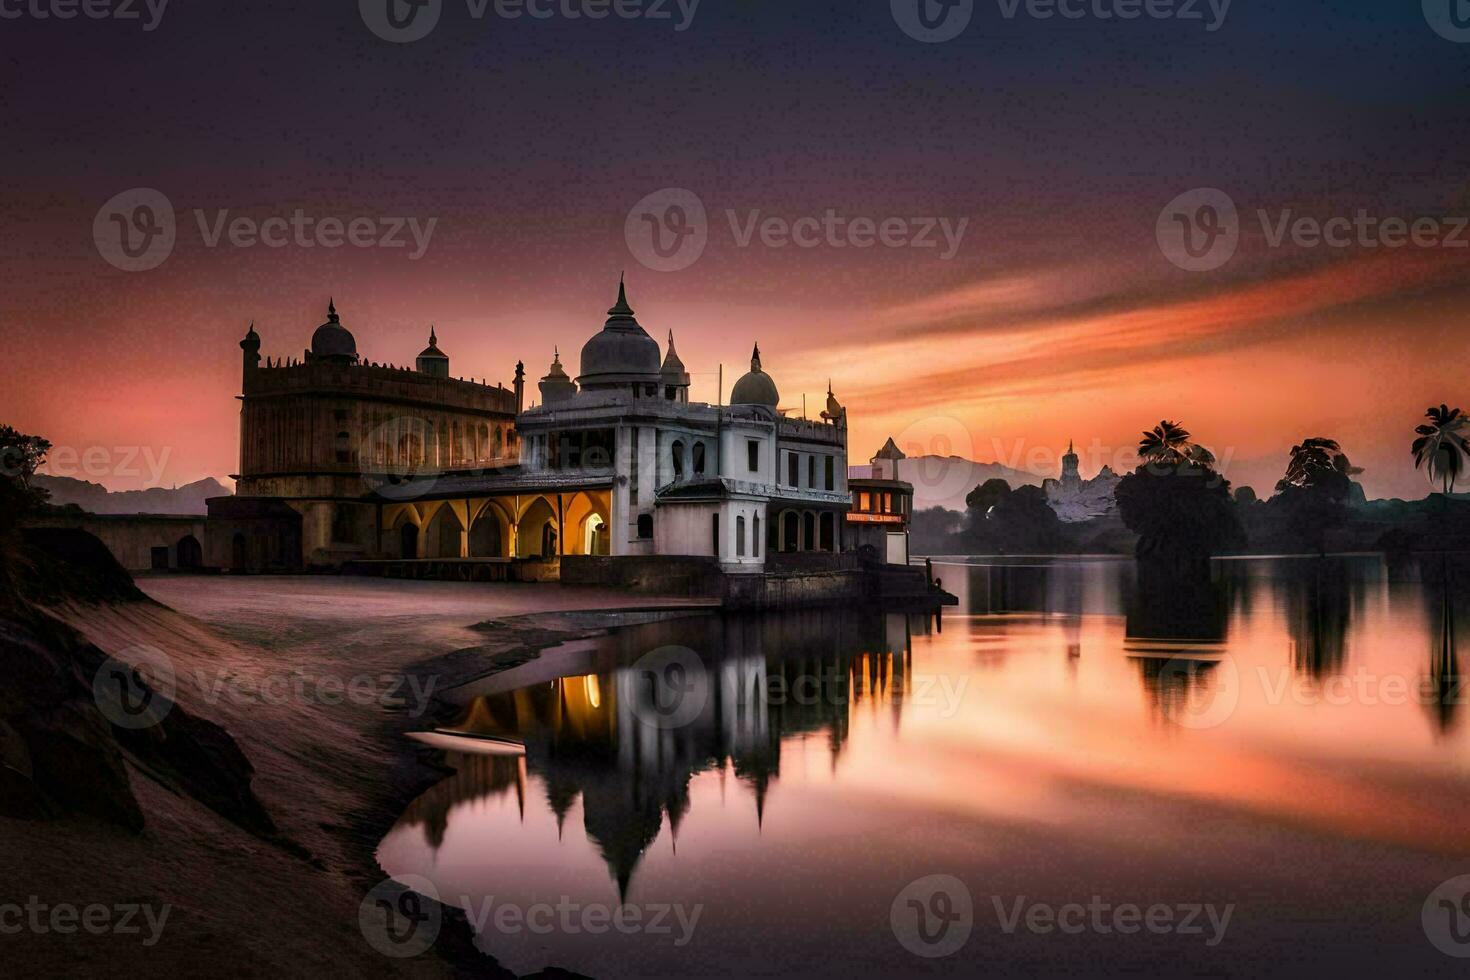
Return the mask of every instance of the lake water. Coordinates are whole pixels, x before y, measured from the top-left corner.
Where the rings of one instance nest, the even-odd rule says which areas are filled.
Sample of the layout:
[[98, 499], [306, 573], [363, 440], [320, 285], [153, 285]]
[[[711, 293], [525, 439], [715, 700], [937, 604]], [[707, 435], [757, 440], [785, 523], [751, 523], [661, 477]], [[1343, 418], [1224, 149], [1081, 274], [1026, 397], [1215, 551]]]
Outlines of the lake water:
[[1470, 872], [1470, 755], [1452, 629], [1465, 633], [1470, 567], [1359, 558], [1221, 560], [1200, 573], [1141, 573], [1130, 560], [938, 561], [934, 571], [961, 602], [938, 618], [860, 609], [760, 616], [701, 616], [628, 628], [604, 639], [566, 646], [464, 691], [448, 762], [459, 771], [414, 802], [379, 847], [388, 874], [427, 879], [441, 898], [480, 920], [478, 944], [520, 974], [554, 964], [593, 976], [894, 976], [1136, 973], [1173, 975], [1296, 974], [1309, 969], [1459, 971], [1465, 964], [1439, 948], [1470, 954], [1470, 907], [1430, 898], [1445, 880]]

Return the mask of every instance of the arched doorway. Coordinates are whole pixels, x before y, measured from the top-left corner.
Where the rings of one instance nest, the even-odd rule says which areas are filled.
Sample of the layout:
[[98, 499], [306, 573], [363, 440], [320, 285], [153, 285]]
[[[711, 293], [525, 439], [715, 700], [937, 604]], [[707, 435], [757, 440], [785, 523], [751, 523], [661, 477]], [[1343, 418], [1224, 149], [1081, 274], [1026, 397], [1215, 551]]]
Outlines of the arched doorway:
[[517, 555], [524, 557], [544, 556], [552, 557], [558, 554], [557, 526], [555, 510], [545, 497], [537, 497], [525, 511], [518, 525]]
[[191, 533], [185, 536], [178, 541], [175, 548], [176, 558], [176, 564], [179, 569], [197, 569], [202, 567], [203, 563], [202, 545]]
[[583, 554], [590, 555], [607, 555], [609, 539], [607, 525], [600, 515], [594, 513], [588, 517], [584, 524]]
[[401, 527], [399, 532], [400, 540], [400, 556], [405, 559], [418, 559], [419, 528], [410, 521], [406, 521]]
[[785, 511], [781, 516], [782, 551], [793, 552], [799, 550], [799, 515], [793, 511]]
[[247, 544], [245, 536], [242, 532], [237, 532], [232, 536], [231, 549], [231, 570], [238, 572], [246, 571], [247, 561]]
[[802, 545], [805, 550], [815, 550], [817, 546], [816, 529], [816, 522], [814, 514], [810, 512], [803, 513], [803, 541]]
[[487, 508], [474, 523], [471, 529], [469, 540], [469, 553], [472, 558], [497, 558], [505, 556], [505, 551], [500, 519], [493, 509]]
[[446, 503], [440, 506], [426, 529], [423, 540], [424, 549], [423, 558], [461, 558], [462, 525], [456, 513], [450, 504]]

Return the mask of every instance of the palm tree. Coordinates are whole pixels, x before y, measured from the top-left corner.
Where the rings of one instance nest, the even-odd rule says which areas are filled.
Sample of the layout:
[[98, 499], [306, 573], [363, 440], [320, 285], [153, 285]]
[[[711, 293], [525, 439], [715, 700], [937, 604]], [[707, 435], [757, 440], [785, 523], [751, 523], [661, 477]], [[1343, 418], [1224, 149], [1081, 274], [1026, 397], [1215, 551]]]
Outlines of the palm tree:
[[1177, 465], [1187, 462], [1208, 466], [1216, 462], [1213, 454], [1203, 447], [1191, 442], [1191, 434], [1176, 422], [1163, 421], [1153, 429], [1144, 432], [1139, 444], [1140, 461], [1147, 465]]
[[1430, 407], [1425, 414], [1430, 423], [1418, 425], [1415, 430], [1419, 437], [1413, 443], [1411, 449], [1416, 459], [1416, 468], [1425, 467], [1431, 478], [1439, 480], [1446, 496], [1453, 492], [1454, 485], [1464, 471], [1466, 458], [1470, 456], [1470, 442], [1463, 433], [1470, 427], [1470, 420], [1459, 408], [1451, 409], [1443, 403], [1439, 408]]
[[1353, 466], [1337, 441], [1323, 437], [1313, 437], [1292, 448], [1288, 467], [1284, 477], [1277, 485], [1277, 490], [1281, 491], [1287, 486], [1305, 487], [1317, 483], [1325, 476], [1339, 473], [1346, 476], [1356, 475], [1362, 472], [1361, 468]]

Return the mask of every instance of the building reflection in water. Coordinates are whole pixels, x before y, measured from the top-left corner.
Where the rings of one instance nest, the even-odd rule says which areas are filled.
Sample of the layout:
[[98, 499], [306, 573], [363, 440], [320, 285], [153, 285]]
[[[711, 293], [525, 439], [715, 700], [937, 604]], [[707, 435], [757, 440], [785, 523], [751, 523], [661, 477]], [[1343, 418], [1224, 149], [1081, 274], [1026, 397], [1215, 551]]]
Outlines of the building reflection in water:
[[[421, 827], [432, 848], [441, 847], [452, 809], [462, 803], [514, 793], [524, 816], [527, 774], [541, 778], [561, 836], [567, 815], [581, 798], [585, 836], [598, 848], [623, 898], [642, 856], [667, 824], [675, 847], [680, 824], [690, 808], [689, 783], [701, 771], [729, 772], [751, 789], [755, 803], [752, 821], [763, 823], [768, 788], [780, 776], [782, 740], [801, 735], [822, 736], [834, 769], [848, 735], [851, 712], [865, 708], [891, 712], [895, 726], [901, 716], [911, 664], [911, 634], [932, 628], [927, 617], [843, 610], [772, 616], [699, 616], [622, 629], [583, 655], [606, 668], [476, 696], [444, 731], [484, 740], [497, 754], [451, 752], [448, 763], [458, 771], [415, 801], [399, 823]], [[632, 666], [646, 652], [674, 644], [695, 651], [704, 669], [708, 695], [699, 714], [689, 724], [662, 728], [644, 721], [637, 708], [650, 700], [635, 684], [668, 685], [668, 676]], [[657, 690], [657, 703], [667, 702], [674, 692]]]

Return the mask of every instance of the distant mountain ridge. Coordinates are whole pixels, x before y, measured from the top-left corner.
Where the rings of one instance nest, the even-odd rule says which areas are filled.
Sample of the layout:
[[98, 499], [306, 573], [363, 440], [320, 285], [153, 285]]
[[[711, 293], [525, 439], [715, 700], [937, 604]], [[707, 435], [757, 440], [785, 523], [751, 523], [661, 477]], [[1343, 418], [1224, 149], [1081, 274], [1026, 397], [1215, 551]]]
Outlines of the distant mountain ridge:
[[207, 478], [176, 488], [152, 488], [128, 491], [111, 491], [99, 484], [73, 478], [36, 474], [32, 480], [33, 484], [50, 492], [50, 504], [61, 506], [73, 504], [93, 514], [129, 514], [202, 515], [207, 513], [207, 498], [231, 495], [231, 491], [213, 478]]
[[[915, 510], [939, 507], [962, 512], [966, 510], [965, 497], [978, 486], [991, 479], [1003, 479], [1014, 489], [1023, 485], [1041, 485], [1045, 477], [1014, 469], [998, 463], [980, 463], [961, 457], [928, 455], [900, 460], [898, 464], [898, 476], [915, 486]], [[849, 475], [854, 478], [865, 478], [871, 475], [871, 464], [849, 467]]]

